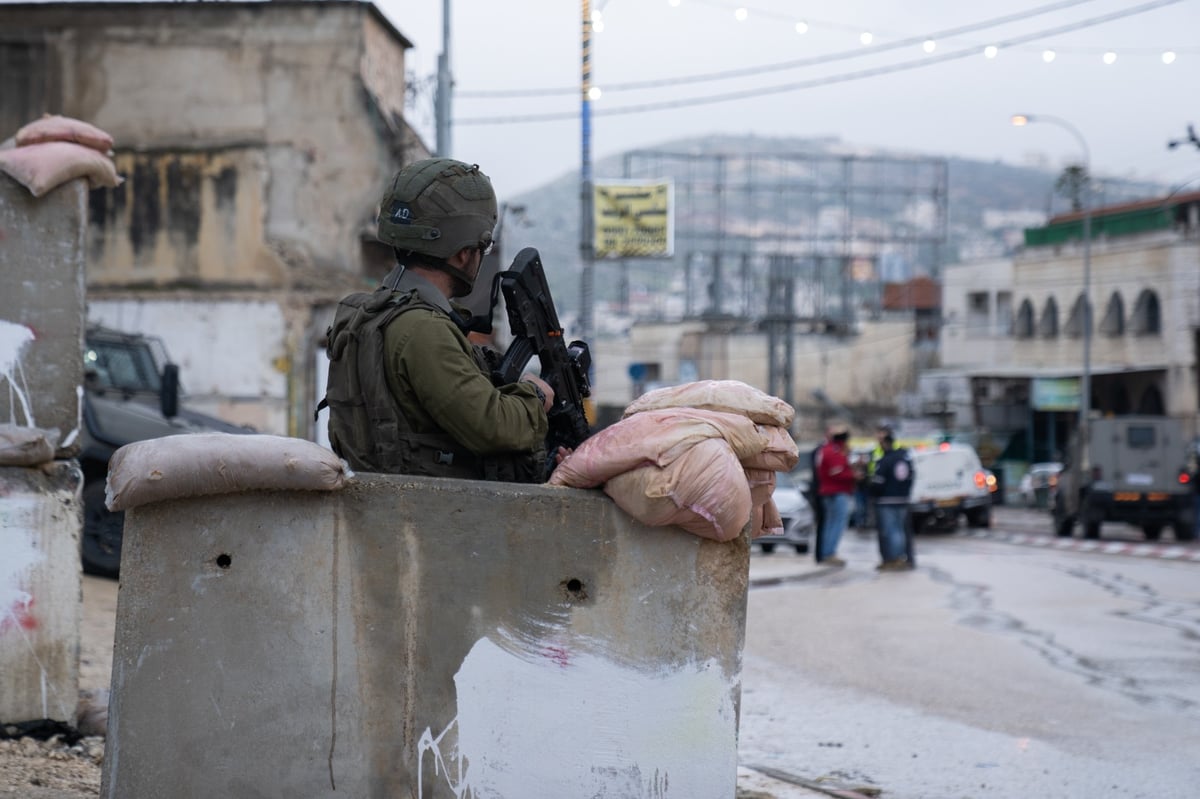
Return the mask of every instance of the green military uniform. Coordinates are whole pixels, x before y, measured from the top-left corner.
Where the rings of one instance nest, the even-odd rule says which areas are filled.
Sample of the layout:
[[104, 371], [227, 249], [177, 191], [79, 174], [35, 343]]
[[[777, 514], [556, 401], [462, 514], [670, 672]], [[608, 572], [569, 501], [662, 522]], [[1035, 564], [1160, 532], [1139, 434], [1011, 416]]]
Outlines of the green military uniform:
[[460, 326], [464, 319], [433, 284], [411, 271], [404, 271], [394, 289], [351, 295], [340, 302], [329, 336], [330, 369], [326, 400], [330, 410], [330, 444], [355, 470], [523, 482], [543, 481], [548, 420], [536, 388], [530, 382], [494, 387], [482, 351], [470, 343]]
[[472, 345], [450, 316], [452, 306], [431, 283], [407, 270], [397, 284], [397, 293], [415, 292], [413, 301], [425, 305], [400, 314], [386, 327], [384, 343], [387, 384], [414, 432], [423, 433], [443, 431], [477, 456], [521, 451], [532, 456], [541, 452], [548, 431], [547, 415], [532, 383], [522, 382], [494, 388]]

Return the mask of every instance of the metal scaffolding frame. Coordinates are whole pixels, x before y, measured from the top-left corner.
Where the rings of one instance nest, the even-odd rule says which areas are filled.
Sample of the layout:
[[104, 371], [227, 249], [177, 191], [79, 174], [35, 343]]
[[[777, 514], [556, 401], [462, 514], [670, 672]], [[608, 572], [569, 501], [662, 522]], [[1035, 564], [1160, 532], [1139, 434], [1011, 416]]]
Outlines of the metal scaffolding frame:
[[761, 325], [768, 332], [771, 392], [790, 401], [792, 338], [797, 330], [848, 335], [861, 312], [880, 314], [885, 263], [893, 265], [900, 281], [922, 273], [939, 280], [948, 226], [948, 160], [940, 158], [909, 158], [811, 153], [704, 153], [635, 149], [624, 156], [624, 178], [674, 181], [675, 257], [666, 260], [628, 259], [621, 262], [621, 305], [638, 317], [669, 318], [676, 315], [662, 309], [631, 309], [628, 288], [636, 282], [654, 286], [659, 296], [682, 291], [682, 317], [737, 319]]

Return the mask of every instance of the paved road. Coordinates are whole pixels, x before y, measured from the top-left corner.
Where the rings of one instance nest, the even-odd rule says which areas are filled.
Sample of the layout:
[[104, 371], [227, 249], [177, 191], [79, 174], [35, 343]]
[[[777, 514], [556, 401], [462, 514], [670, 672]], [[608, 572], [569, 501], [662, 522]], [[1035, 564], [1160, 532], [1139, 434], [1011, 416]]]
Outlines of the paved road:
[[743, 767], [762, 767], [772, 773], [880, 789], [888, 799], [977, 799], [1001, 797], [1157, 797], [1193, 795], [1200, 773], [1186, 742], [1200, 740], [1200, 567], [1197, 544], [1123, 542], [1119, 528], [1101, 542], [1055, 539], [1037, 512], [999, 508], [994, 529], [981, 534], [919, 536], [917, 572], [881, 574], [873, 569], [879, 558], [873, 537], [849, 533], [841, 549], [849, 567], [831, 571], [790, 553], [752, 556], [739, 756]]

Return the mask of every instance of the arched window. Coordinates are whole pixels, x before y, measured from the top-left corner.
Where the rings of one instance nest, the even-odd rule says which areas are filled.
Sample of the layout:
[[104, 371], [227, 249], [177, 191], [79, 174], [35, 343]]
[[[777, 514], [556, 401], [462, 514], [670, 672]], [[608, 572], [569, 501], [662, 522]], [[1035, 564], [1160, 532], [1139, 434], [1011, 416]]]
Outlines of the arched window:
[[1027, 339], [1032, 337], [1034, 333], [1034, 311], [1032, 303], [1029, 299], [1025, 299], [1019, 307], [1013, 329], [1014, 336], [1019, 339]]
[[1045, 303], [1038, 326], [1039, 335], [1044, 338], [1054, 338], [1058, 336], [1059, 329], [1058, 314], [1058, 308], [1056, 300], [1051, 296]]
[[1064, 330], [1067, 335], [1074, 338], [1082, 337], [1085, 331], [1090, 331], [1091, 321], [1088, 314], [1086, 297], [1081, 293], [1074, 303]]
[[1161, 322], [1160, 305], [1157, 295], [1153, 290], [1145, 289], [1140, 294], [1135, 305], [1132, 317], [1132, 332], [1136, 335], [1156, 335], [1161, 334]]
[[1100, 331], [1110, 337], [1121, 337], [1125, 331], [1125, 317], [1123, 300], [1118, 292], [1114, 291], [1109, 300], [1101, 326]]

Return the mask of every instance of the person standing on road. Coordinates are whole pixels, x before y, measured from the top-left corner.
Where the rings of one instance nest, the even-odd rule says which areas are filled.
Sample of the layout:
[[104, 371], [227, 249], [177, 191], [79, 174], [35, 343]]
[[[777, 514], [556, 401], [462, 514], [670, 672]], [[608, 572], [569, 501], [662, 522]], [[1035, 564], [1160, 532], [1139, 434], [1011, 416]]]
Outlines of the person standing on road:
[[836, 555], [839, 541], [848, 523], [850, 510], [856, 485], [855, 474], [849, 459], [849, 429], [843, 422], [831, 426], [829, 442], [820, 450], [817, 471], [819, 482], [819, 491], [824, 508], [824, 518], [818, 542], [816, 561], [834, 566], [845, 566], [845, 561]]
[[[485, 354], [468, 340], [470, 312], [450, 301], [470, 294], [491, 241], [497, 218], [497, 200], [489, 179], [477, 166], [445, 157], [417, 161], [397, 171], [382, 199], [378, 219], [378, 239], [394, 248], [398, 265], [375, 291], [355, 293], [341, 300], [328, 335], [330, 364], [326, 398], [331, 447], [357, 471], [540, 483], [544, 478], [545, 440], [554, 391], [536, 375], [524, 374], [517, 383], [494, 386]], [[551, 453], [557, 463], [566, 453]]]
[[907, 521], [908, 506], [914, 472], [912, 462], [906, 449], [894, 447], [894, 438], [888, 433], [879, 438], [882, 455], [876, 463], [871, 483], [875, 504], [881, 562], [877, 568], [882, 571], [897, 571], [915, 568], [910, 527]]
[[814, 556], [819, 563], [819, 555], [823, 538], [824, 508], [820, 492], [819, 465], [821, 451], [830, 439], [829, 427], [826, 427], [824, 436], [820, 443], [815, 446], [810, 455], [811, 475], [807, 491], [807, 498], [814, 514], [814, 526], [816, 537], [816, 544], [814, 550]]

